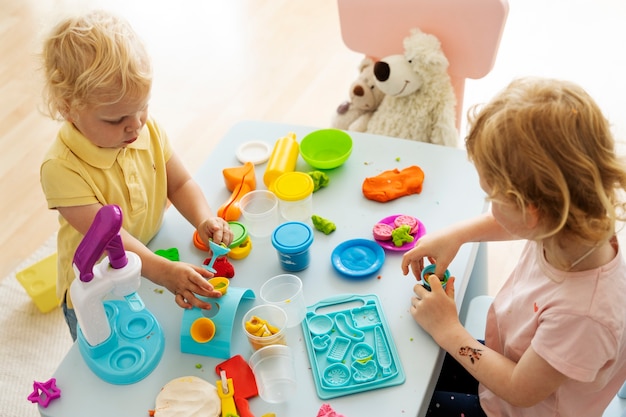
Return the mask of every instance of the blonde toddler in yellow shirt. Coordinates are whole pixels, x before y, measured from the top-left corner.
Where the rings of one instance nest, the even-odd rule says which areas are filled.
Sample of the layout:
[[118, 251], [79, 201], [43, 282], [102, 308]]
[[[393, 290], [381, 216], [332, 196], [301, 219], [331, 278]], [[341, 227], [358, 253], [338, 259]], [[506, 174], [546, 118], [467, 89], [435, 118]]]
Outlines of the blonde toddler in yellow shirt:
[[140, 39], [125, 20], [103, 11], [97, 11], [64, 20], [54, 28], [44, 43], [42, 54], [46, 83], [44, 92], [49, 115], [63, 123], [41, 166], [41, 182], [49, 208], [59, 211], [58, 256], [58, 295], [61, 300], [72, 337], [76, 340], [76, 322], [68, 289], [74, 277], [72, 261], [76, 249], [102, 205], [115, 204], [121, 207], [123, 214], [122, 238], [126, 249], [139, 255], [142, 262], [142, 275], [174, 294], [176, 303], [183, 308], [209, 308], [196, 294], [215, 298], [221, 295], [206, 280], [213, 275], [203, 267], [181, 262], [173, 262], [152, 252], [146, 245], [159, 230], [168, 201], [195, 227], [206, 245], [210, 239], [217, 243], [231, 244], [233, 235], [227, 222], [213, 213], [201, 190], [171, 147], [166, 134], [149, 115], [148, 110], [152, 81], [152, 71], [149, 57]]

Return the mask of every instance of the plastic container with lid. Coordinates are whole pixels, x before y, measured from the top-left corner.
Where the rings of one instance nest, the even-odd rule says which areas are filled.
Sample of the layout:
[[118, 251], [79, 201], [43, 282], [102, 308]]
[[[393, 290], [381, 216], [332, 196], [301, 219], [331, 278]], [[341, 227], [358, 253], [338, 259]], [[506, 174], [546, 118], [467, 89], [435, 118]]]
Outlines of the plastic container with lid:
[[227, 253], [227, 256], [232, 259], [242, 259], [248, 256], [252, 248], [252, 244], [250, 238], [247, 228], [244, 224], [236, 221], [230, 221], [229, 225], [234, 236], [230, 246], [229, 246], [231, 250]]
[[301, 222], [286, 222], [277, 227], [272, 234], [272, 244], [277, 251], [280, 264], [283, 269], [287, 271], [294, 272], [300, 271], [305, 269], [309, 266], [310, 260], [309, 248], [313, 242], [313, 229], [308, 225]]
[[285, 136], [278, 139], [275, 143], [273, 148], [266, 168], [264, 173], [263, 180], [266, 187], [270, 188], [273, 182], [281, 175], [287, 172], [294, 172], [299, 154], [299, 145], [296, 139], [295, 133], [291, 132]]
[[301, 172], [289, 172], [279, 176], [273, 183], [271, 189], [279, 200], [279, 211], [284, 220], [289, 221], [294, 221], [309, 222], [312, 215], [312, 195], [314, 187], [313, 179], [308, 174]]

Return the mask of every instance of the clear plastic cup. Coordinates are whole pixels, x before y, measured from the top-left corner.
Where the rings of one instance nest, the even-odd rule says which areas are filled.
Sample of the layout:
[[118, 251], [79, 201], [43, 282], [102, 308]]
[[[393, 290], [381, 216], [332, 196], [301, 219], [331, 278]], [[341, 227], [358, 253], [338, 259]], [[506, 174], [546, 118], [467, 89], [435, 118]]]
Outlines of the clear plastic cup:
[[280, 274], [269, 279], [260, 287], [260, 297], [265, 303], [276, 305], [282, 308], [287, 315], [287, 320], [286, 327], [290, 328], [299, 325], [306, 315], [306, 306], [303, 294], [303, 285], [301, 280], [298, 276], [290, 274]]
[[254, 351], [261, 349], [263, 347], [273, 345], [286, 345], [285, 331], [287, 320], [287, 314], [283, 309], [275, 305], [269, 304], [263, 304], [254, 307], [245, 314], [242, 321], [242, 326], [245, 333], [251, 346]]
[[273, 192], [266, 190], [255, 190], [247, 193], [242, 197], [239, 203], [244, 222], [247, 227], [249, 233], [252, 237], [265, 238], [269, 237], [279, 222], [278, 198]]
[[283, 403], [294, 395], [296, 388], [296, 382], [292, 351], [288, 346], [278, 345], [274, 345], [261, 348], [251, 355], [249, 362], [257, 384], [259, 397], [269, 403]]

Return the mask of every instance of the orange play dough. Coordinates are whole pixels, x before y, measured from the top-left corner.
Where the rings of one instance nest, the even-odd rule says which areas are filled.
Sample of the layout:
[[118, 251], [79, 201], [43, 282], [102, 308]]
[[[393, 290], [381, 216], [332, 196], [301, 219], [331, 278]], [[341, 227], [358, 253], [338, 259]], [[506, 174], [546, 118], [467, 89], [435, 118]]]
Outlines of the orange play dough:
[[365, 197], [371, 200], [382, 202], [386, 202], [404, 196], [421, 192], [424, 179], [424, 173], [420, 167], [416, 166], [410, 166], [402, 170], [396, 169], [385, 171], [378, 175], [373, 177], [366, 178], [363, 183], [362, 190]]

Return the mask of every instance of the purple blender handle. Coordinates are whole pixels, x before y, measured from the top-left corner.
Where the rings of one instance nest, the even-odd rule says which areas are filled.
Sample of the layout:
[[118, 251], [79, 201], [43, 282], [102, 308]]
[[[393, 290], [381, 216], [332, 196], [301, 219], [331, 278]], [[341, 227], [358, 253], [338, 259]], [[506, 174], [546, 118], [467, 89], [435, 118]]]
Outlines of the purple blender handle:
[[94, 278], [93, 268], [104, 252], [107, 251], [111, 267], [115, 269], [120, 269], [126, 266], [128, 261], [120, 233], [123, 219], [121, 208], [116, 205], [105, 205], [97, 213], [91, 226], [76, 250], [72, 263], [76, 266], [80, 273], [80, 280], [84, 282], [89, 282]]

